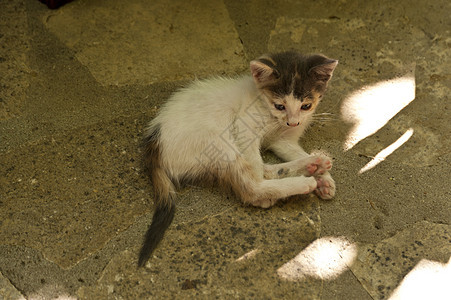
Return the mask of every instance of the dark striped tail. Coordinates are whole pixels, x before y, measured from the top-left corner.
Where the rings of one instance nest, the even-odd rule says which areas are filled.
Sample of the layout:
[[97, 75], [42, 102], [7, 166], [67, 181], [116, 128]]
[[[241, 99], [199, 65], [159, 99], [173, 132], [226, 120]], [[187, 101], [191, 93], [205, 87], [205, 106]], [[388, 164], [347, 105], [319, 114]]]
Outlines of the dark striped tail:
[[164, 236], [165, 232], [173, 220], [175, 212], [175, 205], [174, 201], [175, 195], [175, 189], [171, 180], [164, 169], [161, 165], [160, 156], [161, 155], [159, 146], [161, 133], [160, 126], [157, 123], [148, 129], [147, 134], [144, 138], [143, 142], [144, 150], [144, 164], [153, 185], [155, 198], [155, 209], [151, 224], [148, 229], [145, 236], [143, 245], [139, 255], [138, 266], [143, 267]]
[[172, 222], [175, 212], [175, 205], [169, 201], [165, 201], [158, 205], [157, 204], [153, 217], [152, 222], [146, 233], [143, 245], [140, 252], [139, 257], [138, 266], [143, 267], [159, 243], [162, 239], [167, 229]]

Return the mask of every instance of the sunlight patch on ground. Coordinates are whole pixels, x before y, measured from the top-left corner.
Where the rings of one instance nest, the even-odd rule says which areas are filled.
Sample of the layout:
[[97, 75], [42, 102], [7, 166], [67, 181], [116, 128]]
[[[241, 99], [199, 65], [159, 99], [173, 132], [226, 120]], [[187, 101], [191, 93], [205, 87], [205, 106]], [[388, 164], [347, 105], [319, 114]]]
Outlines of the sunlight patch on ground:
[[75, 300], [78, 298], [77, 297], [70, 295], [66, 292], [65, 293], [64, 288], [56, 284], [46, 284], [45, 286], [40, 289], [36, 292], [30, 295], [28, 299], [31, 300], [42, 300], [46, 299], [59, 300]]
[[451, 259], [445, 264], [424, 259], [422, 259], [415, 267], [414, 269], [407, 274], [391, 296], [388, 300], [410, 299], [408, 300], [433, 299], [437, 300], [442, 299], [451, 299]]
[[378, 131], [381, 128], [400, 111], [415, 99], [415, 79], [414, 74], [377, 83], [374, 85], [364, 87], [350, 95], [344, 102], [342, 106], [341, 113], [345, 121], [353, 124], [353, 125], [343, 145], [345, 151], [349, 150], [362, 140]]
[[360, 169], [359, 174], [361, 174], [373, 168], [384, 160], [397, 149], [400, 147], [410, 139], [414, 132], [415, 131], [411, 128], [410, 128], [397, 140], [393, 143], [381, 151], [368, 163], [363, 167]]
[[247, 260], [252, 258], [255, 257], [256, 254], [260, 252], [258, 249], [253, 249], [255, 250], [252, 250], [248, 252], [242, 256], [235, 260], [237, 262]]
[[336, 278], [346, 270], [353, 262], [357, 254], [357, 246], [344, 237], [324, 237], [316, 240], [303, 250], [294, 258], [282, 266], [277, 271], [278, 275], [283, 278], [292, 281], [301, 280], [307, 277], [312, 277], [318, 279], [330, 280]]

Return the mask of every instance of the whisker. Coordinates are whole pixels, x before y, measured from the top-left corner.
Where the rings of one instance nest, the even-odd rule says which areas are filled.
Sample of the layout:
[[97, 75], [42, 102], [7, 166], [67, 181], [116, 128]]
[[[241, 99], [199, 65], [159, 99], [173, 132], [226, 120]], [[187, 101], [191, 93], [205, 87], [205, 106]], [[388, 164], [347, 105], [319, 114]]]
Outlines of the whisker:
[[315, 123], [333, 123], [338, 121], [336, 120], [313, 120], [310, 122]]
[[333, 119], [337, 119], [337, 117], [333, 115], [314, 115], [311, 117], [316, 118], [326, 118]]
[[315, 116], [311, 118], [314, 119], [327, 119], [335, 120], [339, 119], [335, 117], [319, 116]]
[[333, 114], [331, 113], [317, 113], [319, 114], [314, 114], [312, 117], [312, 121], [335, 121], [339, 119]]
[[332, 113], [324, 112], [322, 113], [316, 113], [313, 115], [335, 115]]
[[318, 114], [313, 114], [313, 117], [323, 116], [326, 117], [334, 117], [336, 116], [332, 113], [316, 113]]
[[324, 112], [325, 113], [320, 113], [314, 114], [311, 118], [311, 122], [314, 123], [330, 123], [334, 122], [339, 121], [339, 118], [337, 117], [332, 113]]

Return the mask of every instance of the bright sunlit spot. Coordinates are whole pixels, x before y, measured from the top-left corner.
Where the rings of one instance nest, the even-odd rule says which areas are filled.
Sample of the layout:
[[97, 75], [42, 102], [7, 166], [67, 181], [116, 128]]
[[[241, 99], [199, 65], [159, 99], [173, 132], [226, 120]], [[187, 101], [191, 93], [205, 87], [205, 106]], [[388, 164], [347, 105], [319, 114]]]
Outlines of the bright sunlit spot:
[[345, 238], [343, 237], [324, 237], [314, 241], [294, 258], [282, 266], [277, 271], [278, 275], [285, 279], [293, 281], [302, 279], [307, 277], [311, 277], [319, 279], [331, 280], [337, 277], [347, 269], [353, 262], [357, 254], [357, 246]]
[[46, 284], [46, 285], [36, 292], [31, 294], [27, 299], [32, 300], [50, 299], [55, 300], [75, 300], [78, 298], [77, 297], [70, 295], [66, 292], [64, 288], [56, 284]]
[[241, 261], [247, 260], [253, 258], [258, 252], [259, 254], [259, 250], [257, 249], [253, 249], [255, 250], [252, 250], [243, 255], [237, 259], [236, 258], [236, 262]]
[[343, 102], [341, 112], [344, 120], [353, 124], [344, 144], [345, 152], [355, 146], [358, 142], [375, 133], [381, 128], [393, 117], [406, 106], [415, 99], [415, 79], [414, 74], [382, 82], [371, 86], [367, 86], [355, 92]]
[[388, 300], [408, 299], [410, 300], [431, 299], [451, 299], [451, 259], [445, 264], [424, 259], [417, 264], [413, 270], [409, 272], [392, 294]]
[[381, 151], [368, 163], [361, 169], [360, 168], [359, 174], [361, 174], [373, 168], [378, 164], [383, 161], [391, 154], [409, 140], [413, 134], [414, 130], [410, 128], [397, 140], [393, 143]]

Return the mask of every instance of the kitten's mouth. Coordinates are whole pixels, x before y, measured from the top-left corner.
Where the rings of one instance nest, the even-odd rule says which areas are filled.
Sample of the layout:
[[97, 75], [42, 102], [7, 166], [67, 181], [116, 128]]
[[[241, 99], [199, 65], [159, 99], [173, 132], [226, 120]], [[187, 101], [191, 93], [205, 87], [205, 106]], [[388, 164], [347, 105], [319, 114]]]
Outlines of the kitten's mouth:
[[296, 127], [300, 125], [300, 122], [296, 122], [298, 123], [294, 122], [290, 123], [290, 122], [285, 123], [288, 125], [286, 126], [292, 127]]

